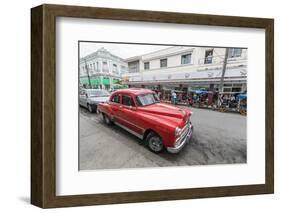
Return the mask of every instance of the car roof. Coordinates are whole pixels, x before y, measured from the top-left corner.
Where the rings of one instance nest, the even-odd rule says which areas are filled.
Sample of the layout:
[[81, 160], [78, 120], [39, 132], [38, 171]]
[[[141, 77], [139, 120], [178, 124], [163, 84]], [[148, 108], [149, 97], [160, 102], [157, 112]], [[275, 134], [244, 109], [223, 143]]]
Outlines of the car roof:
[[154, 93], [153, 91], [149, 89], [139, 88], [130, 88], [126, 89], [119, 89], [113, 93], [116, 94], [129, 94], [140, 95], [150, 93]]

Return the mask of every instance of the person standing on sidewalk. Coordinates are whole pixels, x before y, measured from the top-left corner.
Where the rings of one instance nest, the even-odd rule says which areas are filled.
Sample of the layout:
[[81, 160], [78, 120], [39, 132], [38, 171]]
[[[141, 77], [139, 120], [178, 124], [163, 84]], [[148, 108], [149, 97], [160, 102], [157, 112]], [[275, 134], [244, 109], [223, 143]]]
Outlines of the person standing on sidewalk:
[[173, 91], [172, 94], [172, 104], [176, 104], [177, 96], [177, 95], [175, 91]]

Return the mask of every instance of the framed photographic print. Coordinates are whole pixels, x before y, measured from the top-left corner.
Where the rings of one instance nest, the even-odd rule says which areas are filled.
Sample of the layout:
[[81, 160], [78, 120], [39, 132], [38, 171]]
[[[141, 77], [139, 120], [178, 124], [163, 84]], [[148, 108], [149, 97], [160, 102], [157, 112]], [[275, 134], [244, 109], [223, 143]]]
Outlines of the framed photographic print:
[[155, 201], [274, 193], [274, 186], [274, 24], [272, 19], [132, 10], [55, 5], [42, 5], [31, 9], [31, 164], [31, 203], [43, 208]]

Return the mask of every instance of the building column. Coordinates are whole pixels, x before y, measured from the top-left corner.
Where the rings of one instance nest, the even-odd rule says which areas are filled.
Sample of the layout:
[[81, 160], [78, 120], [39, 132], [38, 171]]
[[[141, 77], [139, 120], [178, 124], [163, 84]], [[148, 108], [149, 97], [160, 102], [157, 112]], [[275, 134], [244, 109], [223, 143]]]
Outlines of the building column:
[[111, 77], [109, 77], [109, 82], [110, 84], [109, 88], [112, 89], [113, 89], [113, 78]]
[[103, 61], [100, 59], [98, 60], [99, 64], [100, 72], [103, 73]]
[[103, 76], [100, 76], [100, 83], [101, 81], [100, 89], [104, 89], [103, 80]]
[[107, 60], [109, 72], [111, 75], [113, 72], [113, 64], [111, 60]]

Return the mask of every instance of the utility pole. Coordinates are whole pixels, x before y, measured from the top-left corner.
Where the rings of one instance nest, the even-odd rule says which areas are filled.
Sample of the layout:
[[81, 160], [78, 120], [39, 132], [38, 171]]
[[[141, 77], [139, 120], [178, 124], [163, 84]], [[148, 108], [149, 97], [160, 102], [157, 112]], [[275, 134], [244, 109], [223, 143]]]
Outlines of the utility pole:
[[225, 48], [225, 55], [223, 63], [222, 72], [221, 78], [220, 80], [219, 91], [217, 101], [217, 106], [219, 106], [220, 107], [222, 103], [222, 99], [221, 98], [220, 93], [224, 92], [223, 91], [224, 78], [226, 70], [227, 62], [229, 50], [229, 48]]
[[225, 75], [227, 63], [229, 48], [226, 48], [225, 51], [225, 55], [223, 63], [222, 73], [220, 81], [219, 90], [219, 92], [223, 92], [224, 77]]
[[86, 61], [86, 59], [84, 59], [85, 63], [85, 68], [87, 73], [88, 81], [90, 88], [92, 88], [90, 77], [88, 67]]

